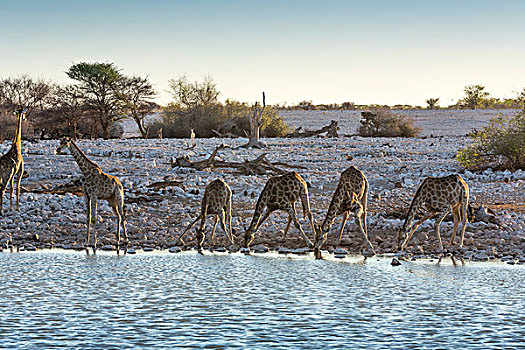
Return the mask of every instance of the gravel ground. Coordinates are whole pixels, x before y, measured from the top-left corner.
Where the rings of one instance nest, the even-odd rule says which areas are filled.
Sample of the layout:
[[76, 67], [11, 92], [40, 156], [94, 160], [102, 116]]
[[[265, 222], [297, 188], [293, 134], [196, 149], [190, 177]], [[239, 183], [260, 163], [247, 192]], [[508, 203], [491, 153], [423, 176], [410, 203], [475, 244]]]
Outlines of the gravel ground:
[[[423, 129], [423, 137], [411, 139], [344, 137], [336, 139], [315, 138], [295, 139], [264, 139], [269, 148], [262, 150], [235, 149], [247, 139], [199, 139], [195, 148], [188, 150], [188, 140], [165, 139], [161, 140], [81, 140], [77, 145], [106, 172], [119, 177], [126, 191], [128, 231], [133, 248], [169, 248], [198, 213], [205, 186], [215, 178], [223, 178], [233, 190], [233, 226], [239, 239], [250, 221], [258, 196], [269, 176], [248, 176], [236, 174], [230, 168], [207, 171], [170, 167], [170, 159], [187, 154], [193, 160], [205, 159], [222, 142], [233, 147], [220, 152], [220, 158], [229, 161], [243, 161], [267, 152], [267, 159], [307, 168], [297, 170], [310, 185], [310, 199], [315, 221], [321, 224], [342, 171], [353, 164], [365, 173], [370, 183], [368, 226], [370, 239], [378, 253], [395, 252], [396, 231], [402, 226], [402, 219], [419, 184], [427, 176], [441, 176], [460, 172], [469, 185], [472, 205], [477, 206], [483, 203], [494, 210], [499, 223], [469, 222], [465, 236], [465, 247], [459, 251], [463, 256], [479, 260], [498, 258], [511, 263], [525, 262], [525, 172], [499, 172], [487, 171], [477, 174], [464, 171], [454, 159], [457, 149], [469, 143], [466, 133], [487, 124], [494, 111], [415, 111], [410, 113]], [[22, 186], [30, 191], [21, 194], [21, 212], [8, 211], [8, 194], [4, 198], [4, 216], [0, 218], [0, 245], [5, 246], [9, 235], [21, 249], [49, 247], [79, 248], [85, 237], [85, 208], [82, 196], [33, 193], [34, 189], [53, 188], [80, 178], [80, 172], [71, 155], [54, 155], [58, 141], [44, 141], [33, 143], [24, 141], [22, 146], [28, 177], [23, 179]], [[284, 213], [277, 212], [271, 215], [258, 232], [252, 246], [256, 249], [298, 249], [306, 246], [293, 227], [287, 237], [281, 237], [287, 220]], [[327, 124], [332, 119], [339, 118], [343, 134], [354, 134], [358, 119], [357, 111], [345, 112], [284, 112], [285, 119], [292, 125], [315, 129]], [[406, 250], [414, 256], [431, 256], [436, 253], [437, 239], [433, 233], [433, 220], [429, 220], [419, 228]], [[107, 203], [99, 201], [97, 232], [100, 246], [110, 248], [115, 242], [115, 218]], [[365, 247], [355, 224], [349, 221], [340, 246], [351, 252], [361, 252]], [[184, 181], [185, 189], [174, 187], [153, 191], [146, 185], [167, 179]], [[445, 243], [450, 237], [452, 222], [444, 221], [440, 227]], [[337, 219], [325, 247], [330, 247], [341, 222]], [[227, 245], [222, 230], [218, 227], [216, 237], [217, 245]], [[307, 221], [299, 214], [303, 229], [311, 237], [312, 233]], [[186, 246], [194, 246], [194, 228], [185, 239]], [[11, 144], [5, 141], [0, 147], [0, 152], [5, 153]], [[212, 221], [209, 217], [207, 228], [209, 233]]]

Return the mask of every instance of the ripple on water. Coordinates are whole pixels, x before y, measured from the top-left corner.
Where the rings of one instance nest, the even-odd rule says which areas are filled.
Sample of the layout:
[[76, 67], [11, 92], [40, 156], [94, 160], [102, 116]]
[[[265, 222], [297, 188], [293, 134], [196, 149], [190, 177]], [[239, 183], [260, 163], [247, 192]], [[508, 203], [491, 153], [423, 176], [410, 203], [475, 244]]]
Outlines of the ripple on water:
[[0, 323], [1, 345], [10, 348], [48, 348], [57, 347], [93, 349], [119, 347], [167, 348], [172, 346], [231, 348], [350, 348], [354, 347], [404, 349], [519, 347], [525, 336], [525, 296], [523, 291], [525, 269], [519, 266], [472, 264], [462, 267], [409, 263], [393, 268], [386, 259], [370, 259], [365, 263], [347, 263], [280, 257], [272, 258], [238, 255], [228, 255], [160, 254], [117, 257], [113, 255], [86, 256], [80, 253], [66, 252], [39, 252], [41, 253], [0, 254]]

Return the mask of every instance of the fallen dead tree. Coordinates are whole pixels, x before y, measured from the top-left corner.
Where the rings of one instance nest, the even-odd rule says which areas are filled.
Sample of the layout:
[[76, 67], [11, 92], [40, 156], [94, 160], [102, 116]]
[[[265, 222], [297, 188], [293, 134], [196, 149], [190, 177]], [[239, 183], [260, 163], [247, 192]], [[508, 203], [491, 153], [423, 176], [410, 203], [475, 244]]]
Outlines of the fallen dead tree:
[[223, 133], [219, 132], [218, 130], [212, 129], [212, 132], [220, 138], [237, 138], [241, 136], [239, 136], [229, 132]]
[[147, 186], [147, 188], [151, 188], [155, 191], [168, 187], [176, 186], [181, 188], [186, 191], [186, 188], [183, 182], [184, 181], [170, 180], [167, 180], [163, 181], [155, 182]]
[[259, 109], [258, 101], [255, 103], [253, 109], [253, 113], [250, 119], [250, 132], [249, 139], [248, 143], [240, 147], [249, 148], [264, 148], [267, 146], [262, 142], [260, 140], [260, 131], [262, 124], [262, 116], [266, 106], [265, 103], [265, 94], [263, 91], [262, 96], [263, 96], [262, 103], [262, 109]]
[[245, 175], [262, 175], [270, 173], [277, 174], [282, 174], [290, 171], [281, 168], [280, 167], [299, 169], [306, 169], [305, 167], [292, 165], [280, 162], [272, 163], [265, 158], [267, 154], [263, 153], [253, 160], [246, 160], [243, 162], [229, 162], [217, 159], [217, 155], [220, 150], [228, 147], [223, 144], [215, 148], [211, 155], [206, 159], [198, 161], [192, 161], [187, 155], [171, 160], [171, 167], [186, 167], [201, 170], [221, 168], [230, 168], [234, 169], [239, 173]]
[[82, 196], [82, 178], [79, 178], [65, 184], [61, 184], [52, 188], [45, 184], [39, 184], [40, 188], [33, 188], [21, 187], [21, 191], [26, 193], [47, 194], [53, 194], [64, 195], [70, 193], [78, 196]]
[[340, 129], [337, 121], [332, 120], [330, 124], [321, 128], [317, 130], [309, 130], [301, 131], [302, 127], [297, 128], [294, 132], [288, 134], [284, 136], [287, 138], [294, 138], [309, 137], [318, 136], [322, 134], [326, 133], [326, 137], [333, 138], [339, 137], [338, 131]]
[[142, 194], [135, 197], [126, 197], [125, 203], [134, 203], [153, 202], [161, 202], [166, 199], [166, 197], [161, 195], [148, 195]]
[[[67, 183], [58, 185], [52, 188], [48, 185], [44, 184], [39, 184], [40, 188], [21, 187], [21, 191], [24, 193], [47, 194], [56, 194], [61, 195], [72, 194], [78, 196], [83, 196], [82, 187], [82, 178], [79, 178]], [[145, 193], [134, 189], [125, 191], [129, 194], [125, 199], [126, 203], [154, 202], [153, 201], [158, 202], [164, 200], [164, 196], [154, 193]], [[165, 180], [163, 181], [159, 181], [148, 185], [147, 187], [153, 191], [156, 192], [164, 188], [176, 186], [181, 188], [186, 192], [186, 187], [182, 181], [174, 180]]]

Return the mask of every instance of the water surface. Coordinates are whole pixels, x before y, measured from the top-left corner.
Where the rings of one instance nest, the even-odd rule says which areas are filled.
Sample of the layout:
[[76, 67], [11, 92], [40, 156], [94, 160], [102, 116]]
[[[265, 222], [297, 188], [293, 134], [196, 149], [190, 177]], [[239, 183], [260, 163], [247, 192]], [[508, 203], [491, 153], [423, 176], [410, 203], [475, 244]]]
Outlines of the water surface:
[[356, 348], [425, 349], [448, 348], [462, 349], [521, 348], [525, 337], [525, 266], [472, 263], [462, 266], [408, 263], [398, 267], [391, 267], [388, 259], [356, 259], [349, 262], [319, 261], [302, 258], [290, 259], [279, 255], [268, 256], [172, 254], [146, 254], [118, 257], [113, 254], [100, 254], [95, 257], [73, 252], [0, 253], [0, 347], [9, 348], [46, 349], [58, 347], [91, 349], [110, 348], [278, 348], [287, 349]]

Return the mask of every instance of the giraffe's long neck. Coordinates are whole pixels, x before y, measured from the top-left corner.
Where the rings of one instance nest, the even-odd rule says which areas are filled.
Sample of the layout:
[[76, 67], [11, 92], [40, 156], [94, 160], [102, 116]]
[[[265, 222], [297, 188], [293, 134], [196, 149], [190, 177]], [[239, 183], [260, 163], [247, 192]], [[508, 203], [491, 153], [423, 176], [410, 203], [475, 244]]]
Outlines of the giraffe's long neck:
[[99, 168], [99, 166], [88, 158], [78, 147], [72, 140], [69, 145], [69, 149], [71, 153], [83, 174], [85, 175], [89, 175], [94, 168], [100, 169]]
[[18, 118], [17, 122], [17, 126], [11, 150], [17, 154], [17, 155], [21, 156], [21, 143], [22, 125], [22, 121], [23, 113], [17, 113]]
[[343, 199], [343, 193], [341, 184], [339, 184], [335, 192], [328, 209], [325, 219], [322, 224], [321, 229], [324, 231], [328, 231], [332, 225], [332, 224], [336, 217], [340, 206]]
[[406, 231], [413, 221], [415, 217], [416, 214], [422, 205], [423, 204], [422, 199], [422, 188], [424, 187], [426, 180], [419, 186], [419, 187], [411, 203], [407, 216], [403, 225], [403, 231]]
[[267, 200], [269, 188], [268, 182], [263, 189], [263, 190], [260, 195], [255, 208], [254, 214], [251, 221], [250, 225], [248, 229], [248, 232], [252, 232], [252, 230], [256, 227], [263, 212], [267, 204]]

